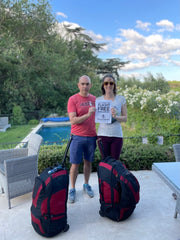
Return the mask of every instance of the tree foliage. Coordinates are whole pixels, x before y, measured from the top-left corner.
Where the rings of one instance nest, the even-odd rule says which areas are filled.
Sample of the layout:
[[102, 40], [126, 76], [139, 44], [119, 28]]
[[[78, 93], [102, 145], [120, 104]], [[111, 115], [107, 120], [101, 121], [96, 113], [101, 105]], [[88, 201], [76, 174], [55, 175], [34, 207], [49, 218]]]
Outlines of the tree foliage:
[[167, 82], [162, 74], [157, 74], [156, 78], [155, 76], [150, 73], [143, 79], [145, 80], [141, 81], [138, 79], [134, 77], [126, 79], [122, 77], [118, 78], [120, 79], [120, 84], [121, 88], [125, 89], [125, 88], [129, 87], [130, 88], [135, 86], [138, 88], [147, 89], [145, 90], [154, 91], [160, 90], [161, 94], [165, 94], [169, 92], [170, 90], [170, 86], [168, 82]]
[[117, 78], [119, 78], [119, 73], [118, 73], [119, 71], [118, 70], [124, 66], [124, 65], [129, 63], [129, 61], [125, 62], [123, 62], [118, 58], [113, 58], [111, 59], [107, 59], [103, 61], [100, 62], [98, 66], [97, 73], [100, 74], [108, 74], [108, 73], [116, 75]]
[[[57, 26], [57, 21], [55, 17], [52, 13], [51, 7], [48, 0], [39, 0], [35, 1], [29, 0], [1, 0], [0, 5], [0, 90], [0, 114], [11, 114], [14, 106], [19, 106], [28, 121], [31, 117], [27, 113], [32, 112], [34, 116], [37, 111], [41, 112], [39, 117], [43, 117], [50, 113], [55, 112], [59, 114], [66, 112], [66, 108], [68, 97], [78, 91], [77, 84], [79, 76], [86, 74], [92, 79], [93, 86], [91, 92], [96, 95], [100, 95], [100, 87], [99, 78], [97, 74], [99, 71], [107, 68], [103, 61], [96, 56], [95, 52], [99, 51], [104, 45], [104, 43], [100, 44], [95, 43], [89, 36], [84, 33], [84, 29], [80, 27], [74, 28], [70, 26], [66, 26], [66, 37], [55, 30]], [[108, 71], [113, 72], [114, 67], [117, 71], [121, 64], [117, 65], [116, 61], [109, 60], [109, 64]]]

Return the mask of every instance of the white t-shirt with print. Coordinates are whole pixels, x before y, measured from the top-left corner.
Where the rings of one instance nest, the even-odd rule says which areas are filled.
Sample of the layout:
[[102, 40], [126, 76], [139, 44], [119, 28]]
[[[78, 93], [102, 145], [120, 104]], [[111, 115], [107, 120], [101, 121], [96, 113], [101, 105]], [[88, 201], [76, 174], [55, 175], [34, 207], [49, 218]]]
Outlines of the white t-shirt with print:
[[[99, 126], [97, 135], [100, 136], [118, 137], [123, 137], [122, 127], [119, 121], [116, 121], [112, 123], [100, 123]], [[120, 116], [121, 114], [121, 110], [122, 106], [126, 103], [124, 96], [118, 95], [116, 95], [114, 100], [112, 102], [112, 107], [116, 109], [117, 113], [117, 116]], [[103, 95], [100, 97], [99, 97], [95, 100], [105, 100]]]

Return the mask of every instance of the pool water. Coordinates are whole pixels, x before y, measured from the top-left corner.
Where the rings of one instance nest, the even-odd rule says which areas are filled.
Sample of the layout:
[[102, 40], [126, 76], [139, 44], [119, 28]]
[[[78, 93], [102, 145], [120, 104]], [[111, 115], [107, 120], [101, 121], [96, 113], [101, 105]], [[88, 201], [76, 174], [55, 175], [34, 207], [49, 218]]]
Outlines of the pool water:
[[70, 135], [71, 126], [69, 125], [66, 126], [62, 126], [48, 127], [43, 127], [36, 133], [39, 134], [41, 137], [42, 135], [43, 140], [42, 144], [44, 144], [51, 145], [55, 143], [62, 145], [65, 139], [65, 141], [69, 139]]

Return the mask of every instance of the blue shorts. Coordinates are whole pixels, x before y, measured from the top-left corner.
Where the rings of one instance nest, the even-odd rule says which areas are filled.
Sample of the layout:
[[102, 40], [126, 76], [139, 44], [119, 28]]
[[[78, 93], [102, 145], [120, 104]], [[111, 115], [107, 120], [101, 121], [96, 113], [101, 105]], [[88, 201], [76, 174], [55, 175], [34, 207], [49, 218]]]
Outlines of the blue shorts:
[[74, 135], [70, 146], [70, 163], [76, 164], [80, 164], [82, 161], [84, 159], [91, 162], [94, 160], [94, 154], [96, 147], [96, 143], [97, 137], [86, 137], [78, 136]]

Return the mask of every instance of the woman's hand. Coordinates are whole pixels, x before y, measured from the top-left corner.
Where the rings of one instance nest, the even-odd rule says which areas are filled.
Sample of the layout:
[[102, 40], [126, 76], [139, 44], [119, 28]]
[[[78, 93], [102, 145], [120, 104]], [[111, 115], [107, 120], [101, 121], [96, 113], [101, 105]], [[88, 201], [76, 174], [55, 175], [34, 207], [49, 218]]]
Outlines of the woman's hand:
[[121, 109], [121, 115], [118, 116], [117, 114], [117, 110], [115, 108], [111, 108], [111, 113], [113, 118], [120, 122], [127, 122], [127, 109], [126, 104], [124, 104]]
[[117, 110], [115, 108], [111, 108], [111, 113], [113, 118], [116, 118]]

